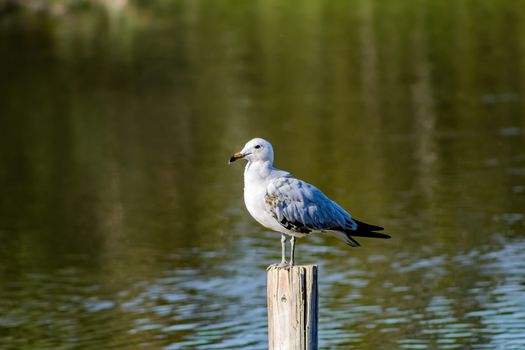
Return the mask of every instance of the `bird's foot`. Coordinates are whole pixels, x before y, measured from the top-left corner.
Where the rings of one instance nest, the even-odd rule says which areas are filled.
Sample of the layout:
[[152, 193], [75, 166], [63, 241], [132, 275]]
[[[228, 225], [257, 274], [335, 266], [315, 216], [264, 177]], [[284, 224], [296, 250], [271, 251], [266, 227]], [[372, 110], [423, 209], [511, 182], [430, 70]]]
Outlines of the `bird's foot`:
[[288, 268], [293, 266], [286, 261], [282, 261], [279, 263], [275, 263], [270, 265], [267, 269], [268, 271], [271, 268]]

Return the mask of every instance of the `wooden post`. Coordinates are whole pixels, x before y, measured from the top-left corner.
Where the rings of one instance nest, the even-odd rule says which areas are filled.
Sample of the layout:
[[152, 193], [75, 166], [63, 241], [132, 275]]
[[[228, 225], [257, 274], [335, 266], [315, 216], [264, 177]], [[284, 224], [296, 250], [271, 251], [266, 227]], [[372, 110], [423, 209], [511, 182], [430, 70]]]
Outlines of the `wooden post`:
[[280, 268], [273, 265], [268, 268], [267, 277], [268, 326], [269, 334], [269, 350], [316, 350], [318, 346], [317, 328], [318, 320], [318, 298], [317, 269], [316, 265], [297, 266]]

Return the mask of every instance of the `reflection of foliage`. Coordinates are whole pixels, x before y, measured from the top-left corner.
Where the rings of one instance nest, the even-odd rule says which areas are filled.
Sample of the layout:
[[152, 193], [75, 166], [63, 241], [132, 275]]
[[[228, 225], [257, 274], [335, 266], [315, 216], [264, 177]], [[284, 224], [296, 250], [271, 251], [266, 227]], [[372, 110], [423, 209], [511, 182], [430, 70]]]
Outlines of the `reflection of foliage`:
[[[81, 133], [70, 138], [76, 149], [85, 150], [80, 142], [93, 142], [101, 129], [123, 131], [134, 128], [127, 137], [112, 135], [109, 139], [127, 141], [133, 148], [137, 139], [157, 140], [161, 150], [173, 140], [180, 142], [175, 149], [191, 150], [194, 134], [205, 133], [202, 125], [242, 135], [261, 130], [279, 140], [301, 140], [309, 129], [308, 142], [288, 141], [281, 144], [281, 153], [300, 151], [308, 156], [323, 153], [309, 162], [289, 160], [298, 174], [319, 173], [320, 185], [338, 183], [342, 187], [353, 175], [359, 185], [384, 194], [367, 210], [379, 212], [387, 205], [393, 186], [410, 188], [415, 213], [433, 219], [443, 205], [438, 202], [436, 188], [461, 188], [462, 160], [488, 157], [498, 146], [485, 142], [493, 137], [494, 114], [502, 123], [519, 128], [520, 100], [523, 78], [523, 48], [518, 36], [506, 35], [517, 30], [523, 33], [523, 12], [517, 4], [513, 22], [506, 20], [507, 9], [484, 1], [481, 6], [466, 7], [463, 2], [454, 13], [434, 2], [422, 2], [417, 6], [400, 1], [381, 5], [366, 1], [354, 3], [307, 1], [300, 9], [284, 2], [277, 5], [270, 2], [239, 3], [230, 9], [224, 2], [210, 2], [203, 6], [197, 1], [138, 1], [128, 5], [126, 1], [81, 0], [59, 1], [9, 1], [30, 8], [30, 4], [61, 5], [88, 9], [67, 17], [28, 16], [30, 20], [20, 22], [15, 34], [0, 38], [0, 50], [11, 54], [0, 57], [1, 66], [12, 68], [5, 79], [10, 85], [0, 89], [4, 98], [3, 109], [11, 106], [20, 116], [33, 111], [24, 109], [26, 99], [35, 98], [42, 115], [62, 116], [64, 125], [82, 124]], [[36, 147], [48, 160], [61, 150], [45, 143], [61, 135], [44, 135], [51, 124], [40, 126], [41, 120], [23, 121], [24, 126], [33, 124], [36, 135], [28, 138], [26, 148]], [[504, 143], [491, 161], [510, 162], [518, 146]], [[490, 203], [506, 202], [503, 178], [494, 182]], [[82, 113], [108, 115], [104, 126], [82, 118]], [[367, 164], [374, 175], [362, 180], [353, 164]], [[125, 5], [121, 14], [113, 17], [100, 8], [116, 4]], [[472, 131], [483, 138], [454, 137], [455, 128]], [[353, 159], [338, 166], [339, 172], [325, 174], [320, 170], [342, 160]], [[27, 58], [39, 54], [45, 58], [46, 72]], [[441, 224], [453, 225], [453, 214], [442, 218]], [[118, 106], [118, 111], [93, 109], [100, 106]], [[389, 168], [391, 158], [406, 166]], [[394, 138], [410, 137], [393, 147]], [[61, 114], [68, 108], [79, 111], [70, 115]], [[124, 115], [135, 118], [131, 124], [122, 119]], [[42, 174], [43, 166], [35, 169], [35, 178]], [[157, 120], [153, 123], [145, 122], [144, 115]], [[144, 159], [151, 159], [143, 145]], [[480, 20], [489, 13], [492, 21]], [[391, 177], [398, 180], [393, 184], [387, 183]], [[242, 115], [252, 115], [248, 123]], [[165, 125], [160, 131], [154, 125]]]

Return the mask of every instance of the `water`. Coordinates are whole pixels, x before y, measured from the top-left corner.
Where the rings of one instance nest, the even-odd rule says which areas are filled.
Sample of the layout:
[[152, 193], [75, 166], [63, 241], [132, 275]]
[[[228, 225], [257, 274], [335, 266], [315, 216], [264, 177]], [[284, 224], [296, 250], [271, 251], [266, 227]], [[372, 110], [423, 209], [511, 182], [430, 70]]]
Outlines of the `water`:
[[264, 349], [266, 345], [265, 267], [281, 258], [279, 236], [258, 226], [249, 216], [242, 203], [242, 165], [226, 165], [229, 156], [255, 135], [270, 139], [276, 151], [276, 165], [317, 185], [360, 219], [384, 226], [394, 239], [383, 241], [361, 239], [362, 248], [352, 249], [326, 236], [298, 240], [297, 263], [317, 263], [320, 268], [320, 343], [322, 349], [515, 349], [525, 347], [525, 108], [525, 45], [525, 6], [513, 1], [394, 1], [379, 3], [364, 1], [247, 2], [159, 1], [131, 1], [121, 7], [86, 5], [70, 9], [56, 5], [51, 11], [15, 10], [0, 14], [0, 189], [0, 349], [80, 349], [91, 348], [150, 349]]

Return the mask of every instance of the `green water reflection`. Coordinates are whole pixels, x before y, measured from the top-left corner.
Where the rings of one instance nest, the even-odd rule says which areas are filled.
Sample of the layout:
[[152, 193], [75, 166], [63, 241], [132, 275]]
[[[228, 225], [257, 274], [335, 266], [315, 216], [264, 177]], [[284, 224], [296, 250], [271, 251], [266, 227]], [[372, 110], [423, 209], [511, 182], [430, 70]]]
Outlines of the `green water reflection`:
[[247, 215], [242, 200], [242, 166], [227, 166], [227, 158], [253, 136], [265, 137], [274, 144], [277, 165], [318, 186], [359, 218], [384, 226], [394, 239], [386, 241], [363, 240], [359, 250], [322, 236], [298, 241], [297, 262], [320, 264], [320, 340], [322, 349], [480, 349], [525, 347], [525, 116], [525, 6], [515, 1], [313, 1], [155, 1], [119, 1], [47, 10], [16, 9], [0, 13], [0, 271], [0, 349], [126, 348], [261, 349], [266, 347], [265, 266], [280, 259], [279, 236], [260, 227]]

